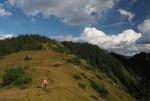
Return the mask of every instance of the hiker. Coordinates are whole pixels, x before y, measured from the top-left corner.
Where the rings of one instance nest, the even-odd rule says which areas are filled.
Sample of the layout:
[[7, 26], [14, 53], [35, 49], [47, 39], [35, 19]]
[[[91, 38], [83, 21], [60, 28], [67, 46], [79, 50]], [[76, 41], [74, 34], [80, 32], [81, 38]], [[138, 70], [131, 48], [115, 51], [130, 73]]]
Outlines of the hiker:
[[42, 88], [45, 89], [47, 88], [48, 84], [48, 83], [47, 79], [44, 79], [42, 83]]

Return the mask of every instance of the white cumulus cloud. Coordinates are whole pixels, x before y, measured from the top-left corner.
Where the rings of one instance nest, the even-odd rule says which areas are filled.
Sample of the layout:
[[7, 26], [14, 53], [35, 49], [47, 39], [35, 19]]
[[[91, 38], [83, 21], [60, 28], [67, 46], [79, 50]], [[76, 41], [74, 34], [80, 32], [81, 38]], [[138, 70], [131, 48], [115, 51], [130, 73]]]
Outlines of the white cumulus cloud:
[[98, 45], [100, 47], [106, 50], [111, 51], [124, 55], [133, 55], [140, 52], [144, 51], [146, 52], [150, 52], [150, 44], [144, 44], [146, 45], [141, 44], [137, 44], [136, 42], [140, 37], [141, 39], [141, 33], [135, 32], [134, 30], [130, 29], [128, 29], [119, 34], [115, 35], [109, 35], [100, 30], [99, 30], [95, 28], [92, 28], [88, 27], [90, 28], [85, 28], [84, 30], [79, 37], [75, 37], [70, 35], [71, 36], [64, 36], [54, 37], [57, 39], [61, 41], [68, 41], [83, 42], [87, 42]]
[[0, 16], [11, 16], [13, 14], [5, 9], [4, 8], [3, 4], [0, 4]]
[[142, 37], [136, 42], [146, 44], [150, 44], [150, 18], [145, 20], [144, 21], [144, 22], [138, 26], [138, 28], [142, 33]]
[[128, 17], [128, 19], [132, 24], [132, 20], [135, 16], [135, 14], [126, 10], [120, 9], [118, 10], [120, 14], [126, 17]]
[[96, 28], [94, 32], [93, 30], [92, 32], [93, 28], [85, 28], [86, 31], [88, 29], [91, 34], [91, 35], [95, 33], [96, 35], [96, 33], [99, 35], [95, 36], [89, 36], [87, 31], [85, 34], [85, 30], [82, 34], [86, 35], [88, 36], [82, 37], [82, 40], [86, 41], [93, 44], [96, 44], [102, 48], [107, 50], [109, 51], [113, 51], [120, 54], [130, 55], [136, 53], [134, 52], [138, 50], [134, 47], [135, 45], [135, 41], [141, 37], [141, 33], [137, 33], [131, 29], [126, 30], [121, 33], [117, 35], [111, 35], [105, 34], [100, 36], [99, 33], [100, 31], [97, 29]]
[[105, 36], [105, 33], [103, 31], [97, 30], [97, 29], [93, 27], [94, 28], [85, 28], [85, 29], [81, 35], [83, 37], [98, 37]]
[[7, 0], [7, 3], [14, 7], [21, 9], [23, 11], [25, 15], [30, 16], [34, 16], [32, 17], [39, 15], [39, 14], [46, 18], [50, 16], [54, 16], [61, 19], [63, 23], [65, 23], [71, 25], [88, 24], [95, 23], [96, 21], [96, 19], [98, 19], [102, 16], [110, 9], [114, 7], [114, 5], [120, 0]]

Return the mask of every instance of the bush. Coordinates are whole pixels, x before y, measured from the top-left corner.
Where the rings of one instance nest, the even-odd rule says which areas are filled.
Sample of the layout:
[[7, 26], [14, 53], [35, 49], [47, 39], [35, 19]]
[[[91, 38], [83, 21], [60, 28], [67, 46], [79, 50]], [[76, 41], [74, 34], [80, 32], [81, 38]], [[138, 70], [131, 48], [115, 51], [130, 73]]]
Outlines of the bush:
[[56, 52], [63, 53], [67, 51], [64, 47], [60, 46], [58, 46], [54, 48], [51, 48]]
[[26, 56], [25, 56], [24, 60], [27, 61], [28, 60], [32, 60], [32, 57]]
[[28, 83], [32, 80], [31, 79], [30, 75], [26, 74], [22, 75], [22, 76], [17, 78], [14, 83], [17, 85], [23, 85]]
[[2, 85], [3, 86], [10, 85], [8, 84], [22, 85], [26, 84], [30, 82], [32, 81], [30, 80], [32, 80], [30, 75], [26, 72], [24, 68], [20, 67], [16, 67], [18, 68], [10, 68], [6, 70], [3, 76]]
[[78, 57], [74, 57], [71, 59], [67, 60], [67, 62], [73, 63], [75, 65], [79, 65], [81, 62], [79, 58]]
[[87, 79], [87, 76], [83, 73], [79, 73], [86, 79]]
[[106, 88], [102, 85], [97, 84], [95, 81], [91, 80], [90, 81], [90, 86], [94, 89], [99, 93], [101, 97], [106, 97], [109, 93]]
[[19, 89], [23, 90], [27, 88], [25, 85], [23, 85], [19, 87], [21, 88]]
[[86, 87], [84, 84], [80, 83], [78, 85], [80, 88], [85, 89]]
[[96, 100], [98, 100], [98, 98], [96, 96], [92, 95], [90, 97]]
[[100, 75], [96, 74], [95, 76], [99, 79], [101, 79], [99, 80], [103, 79]]
[[61, 63], [56, 63], [52, 66], [57, 67], [58, 67], [62, 65]]
[[76, 80], [80, 80], [81, 78], [81, 76], [77, 74], [73, 75], [73, 78]]

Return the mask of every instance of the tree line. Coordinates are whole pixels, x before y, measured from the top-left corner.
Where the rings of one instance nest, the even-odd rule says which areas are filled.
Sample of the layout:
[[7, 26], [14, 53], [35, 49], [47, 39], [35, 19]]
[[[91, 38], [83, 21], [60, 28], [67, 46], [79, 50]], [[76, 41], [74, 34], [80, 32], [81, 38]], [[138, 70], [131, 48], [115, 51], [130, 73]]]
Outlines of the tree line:
[[63, 45], [73, 54], [74, 54], [80, 58], [87, 60], [88, 64], [90, 64], [93, 68], [97, 68], [104, 72], [113, 79], [115, 83], [118, 83], [118, 81], [121, 81], [124, 86], [127, 87], [129, 92], [133, 94], [139, 90], [138, 87], [138, 77], [137, 79], [133, 72], [128, 70], [122, 63], [111, 55], [111, 54], [104, 50], [99, 48], [98, 46], [87, 43], [69, 42], [62, 42]]
[[0, 56], [2, 56], [15, 52], [26, 50], [37, 50], [42, 49], [43, 45], [43, 43], [46, 43], [51, 42], [49, 43], [54, 43], [55, 41], [48, 38], [44, 36], [36, 35], [32, 35], [26, 34], [28, 35], [19, 35], [18, 37], [14, 37], [10, 39], [0, 40]]

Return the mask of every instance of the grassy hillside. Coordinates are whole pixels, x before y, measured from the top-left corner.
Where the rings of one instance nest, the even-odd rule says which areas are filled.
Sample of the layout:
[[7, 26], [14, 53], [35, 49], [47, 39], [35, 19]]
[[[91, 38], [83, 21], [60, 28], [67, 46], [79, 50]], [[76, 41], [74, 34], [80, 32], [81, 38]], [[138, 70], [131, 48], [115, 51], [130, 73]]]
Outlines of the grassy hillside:
[[[75, 44], [77, 43], [68, 44], [69, 46], [43, 36], [35, 35], [21, 35], [16, 38], [0, 40], [0, 86], [1, 84], [0, 91], [0, 101], [45, 101], [96, 101], [94, 100], [103, 101], [134, 101], [134, 98], [127, 92], [129, 88], [134, 89], [134, 84], [136, 84], [136, 79], [133, 75], [131, 76], [130, 72], [124, 68], [124, 66], [118, 61], [105, 51], [93, 45], [84, 43], [85, 44]], [[47, 78], [49, 82], [48, 90], [43, 90], [39, 87], [43, 79]]]
[[[72, 59], [76, 56], [69, 54], [71, 55], [64, 53], [59, 53], [52, 50], [40, 50], [36, 51], [23, 51], [15, 53], [5, 56], [4, 57], [0, 59], [0, 72], [1, 78], [0, 76], [0, 81], [2, 81], [2, 74], [4, 73], [5, 69], [10, 67], [15, 68], [19, 66], [25, 67], [27, 72], [31, 74], [32, 80], [32, 82], [26, 85], [22, 86], [18, 86], [10, 85], [3, 87], [0, 88], [0, 101], [97, 101], [95, 100], [102, 101], [135, 101], [133, 97], [132, 97], [119, 87], [115, 85], [112, 81], [107, 75], [103, 73], [98, 70], [93, 70], [85, 61], [81, 60], [78, 61], [80, 61], [79, 66], [75, 67], [75, 63], [74, 63], [70, 61], [67, 61]], [[103, 98], [101, 97], [99, 93], [94, 90], [90, 85], [89, 79], [94, 80], [97, 84], [102, 85], [107, 89], [109, 93], [107, 97]], [[47, 78], [49, 82], [49, 85], [47, 90], [42, 90], [41, 88], [37, 88], [37, 87], [41, 82], [44, 78]], [[29, 56], [33, 58], [30, 60], [24, 60], [25, 56]], [[80, 76], [80, 79], [75, 79], [74, 76], [76, 75]], [[81, 85], [83, 85], [86, 87], [81, 87]]]

